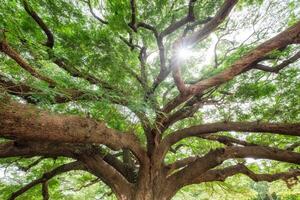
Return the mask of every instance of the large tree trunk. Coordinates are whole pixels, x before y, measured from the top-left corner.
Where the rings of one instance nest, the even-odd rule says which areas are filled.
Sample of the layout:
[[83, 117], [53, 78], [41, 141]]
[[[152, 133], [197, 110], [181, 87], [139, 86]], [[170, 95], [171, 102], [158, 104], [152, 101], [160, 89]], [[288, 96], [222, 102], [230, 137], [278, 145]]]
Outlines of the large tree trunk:
[[[134, 192], [132, 200], [170, 200], [172, 197], [174, 193], [175, 192], [172, 192], [168, 186], [165, 181], [153, 181], [149, 183], [145, 183], [143, 187], [142, 188], [138, 187]], [[149, 178], [150, 180], [150, 175]]]

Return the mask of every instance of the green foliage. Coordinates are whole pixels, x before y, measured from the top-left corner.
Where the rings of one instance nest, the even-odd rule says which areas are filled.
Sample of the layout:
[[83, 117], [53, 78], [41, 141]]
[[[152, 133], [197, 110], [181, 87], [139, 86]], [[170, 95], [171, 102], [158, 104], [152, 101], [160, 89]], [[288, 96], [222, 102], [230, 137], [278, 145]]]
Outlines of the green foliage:
[[[156, 118], [152, 102], [146, 102], [143, 88], [132, 74], [140, 74], [139, 52], [128, 47], [120, 38], [130, 39], [128, 32], [132, 35], [134, 44], [145, 45], [149, 54], [146, 64], [147, 83], [149, 88], [159, 72], [159, 63], [156, 40], [151, 31], [143, 29], [134, 32], [128, 27], [131, 17], [129, 0], [91, 0], [92, 6], [96, 14], [107, 21], [108, 25], [102, 24], [92, 16], [85, 1], [77, 0], [37, 0], [28, 1], [33, 10], [37, 12], [53, 33], [55, 40], [54, 49], [43, 46], [47, 38], [44, 33], [31, 17], [27, 14], [19, 0], [2, 0], [0, 4], [0, 30], [5, 29], [6, 38], [10, 45], [40, 73], [53, 79], [59, 85], [52, 89], [46, 83], [33, 77], [5, 55], [0, 54], [0, 73], [16, 83], [25, 84], [37, 90], [30, 97], [39, 107], [59, 113], [70, 114], [87, 117], [106, 122], [107, 126], [123, 132], [134, 131], [144, 145], [146, 141], [143, 128], [134, 112], [145, 113], [152, 122]], [[246, 121], [299, 122], [300, 96], [299, 61], [276, 74], [259, 71], [249, 71], [220, 86], [204, 96], [220, 103], [215, 105], [204, 105], [192, 117], [180, 121], [169, 127], [164, 136], [185, 127], [219, 121]], [[269, 37], [287, 26], [296, 23], [300, 18], [300, 0], [279, 1], [240, 0], [231, 17], [216, 30], [215, 37], [222, 37], [217, 51], [220, 61], [215, 67], [213, 53], [215, 42], [213, 37], [209, 37], [193, 48], [198, 54], [184, 63], [182, 69], [183, 78], [186, 82], [202, 80], [217, 74], [230, 67], [235, 62]], [[274, 199], [298, 200], [300, 195], [300, 185], [288, 190], [282, 181], [273, 183], [255, 183], [246, 177], [239, 175], [227, 179], [225, 182], [209, 183], [183, 188], [173, 199], [181, 199], [264, 199], [267, 194], [275, 194]], [[13, 192], [25, 184], [39, 177], [44, 173], [70, 160], [63, 158], [52, 159], [48, 157], [25, 173], [24, 168], [39, 158], [24, 159], [26, 158], [0, 159], [0, 199], [5, 199]], [[52, 179], [49, 184], [51, 199], [74, 200], [87, 199], [115, 199], [114, 195], [110, 195], [110, 189], [101, 182], [78, 191], [80, 187], [95, 179], [92, 175], [81, 172], [71, 172]], [[178, 21], [187, 14], [188, 0], [137, 0], [137, 21], [142, 21], [152, 25], [160, 32], [173, 22]], [[181, 141], [173, 146], [174, 150], [180, 146], [176, 153], [169, 152], [165, 160], [166, 164], [191, 156], [201, 156], [213, 149], [224, 147], [219, 143], [197, 138], [190, 138]], [[241, 138], [253, 143], [281, 148], [285, 148], [295, 142], [295, 138], [281, 135], [226, 132], [217, 134]], [[275, 173], [297, 166], [289, 164], [260, 160], [253, 163], [246, 159], [228, 161], [223, 166], [245, 161], [250, 169], [259, 173], [268, 172]], [[168, 77], [156, 90], [153, 98], [161, 109], [170, 100], [179, 94], [172, 79]], [[200, 20], [214, 16], [224, 0], [202, 0], [195, 3], [195, 17]], [[86, 76], [92, 75], [114, 87], [113, 91], [109, 91], [102, 85], [93, 85], [83, 78], [73, 76], [65, 70], [53, 63], [55, 59], [67, 60], [68, 66]], [[283, 50], [274, 51], [267, 56], [275, 59], [264, 63], [269, 66], [275, 66], [296, 52], [296, 47], [290, 47]], [[74, 102], [54, 104], [55, 97], [71, 95], [66, 91], [75, 89], [82, 91], [86, 94]], [[164, 39], [167, 57], [171, 55], [174, 40], [183, 34], [181, 29]], [[40, 191], [42, 187], [36, 186], [18, 199], [42, 199]], [[251, 22], [259, 29], [246, 43], [242, 40], [253, 28]], [[114, 105], [113, 100], [125, 100], [129, 102], [126, 106]], [[4, 102], [8, 94], [0, 87], [0, 101]], [[276, 14], [269, 12], [267, 8], [277, 10]], [[0, 41], [4, 36], [0, 31]], [[280, 22], [273, 26], [274, 21]], [[267, 17], [258, 20], [260, 16]], [[295, 151], [300, 152], [299, 146]], [[1, 138], [1, 142], [7, 141]]]

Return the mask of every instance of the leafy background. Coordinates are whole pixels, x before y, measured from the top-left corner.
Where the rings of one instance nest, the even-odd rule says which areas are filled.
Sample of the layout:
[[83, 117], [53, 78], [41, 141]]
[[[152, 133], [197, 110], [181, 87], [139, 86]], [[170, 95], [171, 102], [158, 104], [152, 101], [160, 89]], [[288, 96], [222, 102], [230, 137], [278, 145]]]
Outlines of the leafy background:
[[[130, 109], [144, 111], [151, 119], [155, 117], [151, 104], [143, 102], [143, 89], [131, 75], [130, 70], [139, 72], [138, 52], [129, 50], [118, 37], [127, 35], [128, 28], [127, 24], [130, 19], [129, 1], [125, 0], [91, 1], [94, 9], [110, 23], [106, 26], [102, 25], [91, 16], [85, 1], [67, 0], [58, 1], [50, 0], [40, 0], [30, 1], [30, 5], [43, 19], [55, 34], [55, 47], [51, 51], [41, 44], [45, 39], [44, 34], [25, 11], [19, 0], [4, 0], [0, 5], [0, 29], [7, 30], [7, 40], [25, 58], [42, 73], [59, 83], [59, 87], [52, 89], [45, 83], [32, 77], [4, 55], [0, 54], [0, 73], [15, 81], [25, 83], [42, 92], [31, 95], [37, 101], [39, 107], [57, 112], [91, 117], [100, 120], [105, 120], [110, 127], [123, 131], [135, 130], [141, 140], [145, 141], [141, 126]], [[253, 120], [279, 122], [296, 122], [300, 120], [300, 80], [299, 61], [276, 75], [259, 71], [251, 71], [238, 77], [213, 92], [214, 99], [223, 99], [219, 106], [205, 106], [191, 119], [187, 119], [175, 124], [168, 130], [167, 134], [177, 129], [200, 123], [231, 120]], [[300, 0], [242, 0], [232, 14], [226, 26], [195, 47], [196, 54], [186, 64], [183, 73], [186, 80], [196, 80], [208, 77], [221, 71], [257, 45], [300, 19]], [[274, 199], [295, 200], [300, 199], [300, 184], [288, 189], [283, 181], [255, 183], [243, 175], [239, 175], [227, 179], [224, 183], [216, 182], [184, 187], [173, 199]], [[37, 159], [11, 158], [0, 160], [0, 199], [5, 199], [16, 189], [38, 177], [43, 173], [70, 160], [64, 158], [46, 159], [26, 172], [24, 168]], [[109, 188], [100, 182], [85, 188], [80, 188], [96, 178], [84, 172], [71, 172], [52, 179], [49, 184], [51, 199], [115, 199]], [[171, 22], [186, 14], [186, 0], [169, 1], [165, 0], [139, 0], [138, 5], [138, 19], [154, 25], [161, 31]], [[111, 84], [120, 91], [124, 92], [129, 103], [128, 108], [114, 105], [110, 101], [111, 97], [119, 99], [125, 98], [117, 92], [108, 92], [103, 88], [90, 84], [84, 79], [72, 77], [52, 62], [53, 57], [68, 59], [70, 65], [78, 69], [83, 73], [90, 73]], [[165, 159], [167, 163], [192, 155], [202, 155], [222, 145], [204, 140], [192, 138], [183, 140], [178, 145], [183, 145], [176, 154], [170, 152]], [[220, 134], [237, 136], [250, 142], [283, 148], [297, 141], [292, 137], [266, 134], [262, 135], [249, 133], [239, 134], [232, 132]], [[149, 80], [153, 80], [159, 69], [155, 40], [151, 33], [142, 29], [134, 37], [134, 42], [146, 44], [152, 53], [147, 60], [147, 65]], [[297, 166], [265, 160], [244, 159], [246, 160], [228, 160], [223, 166], [238, 162], [245, 162], [252, 170], [260, 173], [267, 172], [275, 173]], [[53, 104], [53, 97], [64, 92], [68, 88], [75, 88], [85, 91], [87, 95], [95, 97], [95, 101], [80, 101], [62, 104]], [[196, 4], [196, 14], [199, 19], [212, 15], [221, 4], [222, 0], [203, 0]], [[179, 92], [174, 88], [172, 79], [167, 79], [158, 89], [155, 97], [161, 106]], [[217, 53], [222, 62], [216, 69], [213, 57], [211, 49], [217, 38], [228, 32], [224, 39], [219, 42]], [[275, 65], [287, 56], [293, 55], [297, 48], [293, 46], [282, 52], [272, 52], [281, 59], [266, 64]], [[40, 193], [41, 187], [37, 186], [18, 199], [41, 199]], [[167, 50], [170, 55], [172, 40], [181, 33], [177, 32], [165, 41]], [[251, 31], [253, 25], [259, 30], [253, 34], [247, 42], [243, 41]], [[222, 91], [233, 94], [225, 97]], [[165, 94], [166, 99], [160, 94]], [[300, 152], [299, 148], [294, 151]]]

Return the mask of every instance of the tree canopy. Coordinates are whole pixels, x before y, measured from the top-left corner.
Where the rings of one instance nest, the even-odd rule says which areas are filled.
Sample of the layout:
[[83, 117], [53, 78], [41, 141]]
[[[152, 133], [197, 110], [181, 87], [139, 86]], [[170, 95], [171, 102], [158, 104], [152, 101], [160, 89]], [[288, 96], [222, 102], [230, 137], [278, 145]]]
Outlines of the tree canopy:
[[0, 9], [0, 199], [75, 199], [165, 200], [178, 199], [299, 199], [300, 151], [300, 0], [70, 0], [2, 0]]

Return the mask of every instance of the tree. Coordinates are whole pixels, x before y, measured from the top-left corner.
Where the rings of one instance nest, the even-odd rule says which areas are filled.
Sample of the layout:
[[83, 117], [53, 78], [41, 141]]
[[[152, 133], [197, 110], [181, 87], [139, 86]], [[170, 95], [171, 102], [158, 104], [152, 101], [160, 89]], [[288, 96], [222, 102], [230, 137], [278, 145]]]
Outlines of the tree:
[[[118, 199], [127, 200], [171, 199], [183, 186], [208, 182], [222, 181], [237, 174], [243, 174], [257, 182], [283, 180], [290, 186], [296, 183], [299, 175], [300, 153], [298, 148], [300, 144], [299, 88], [300, 28], [298, 1], [266, 1], [226, 0], [204, 1], [191, 0], [167, 1], [138, 1], [132, 0], [94, 1], [90, 0], [76, 1], [65, 0], [61, 1], [46, 0], [36, 1], [4, 1], [1, 6], [1, 26], [0, 41], [1, 61], [0, 85], [1, 90], [0, 113], [0, 156], [6, 164], [7, 158], [16, 157], [28, 163], [25, 167], [16, 160], [12, 162], [19, 169], [27, 171], [45, 160], [61, 158], [56, 167], [39, 173], [34, 180], [13, 191], [7, 199], [15, 199], [37, 185], [41, 185], [43, 199], [49, 199], [48, 184], [53, 177], [74, 170], [87, 172], [97, 177], [86, 185], [102, 182], [108, 186]], [[260, 159], [267, 159], [268, 166], [262, 167]], [[276, 165], [280, 165], [280, 171], [271, 169]], [[252, 164], [248, 158], [259, 159]], [[211, 52], [213, 57], [204, 57]]]

